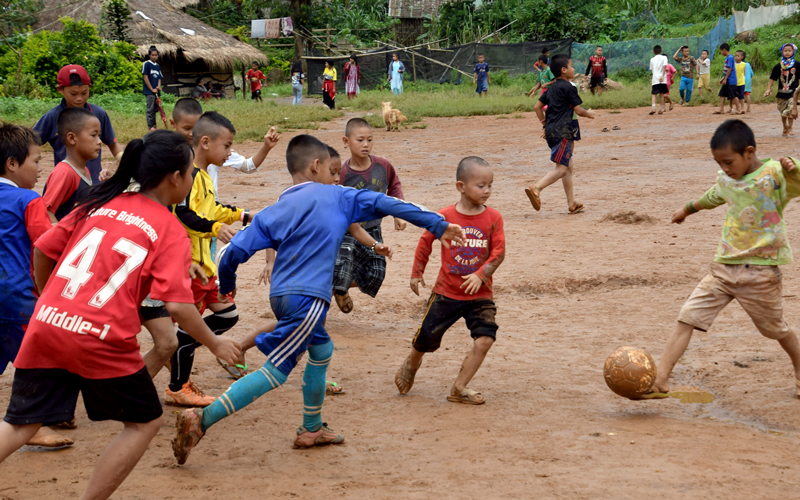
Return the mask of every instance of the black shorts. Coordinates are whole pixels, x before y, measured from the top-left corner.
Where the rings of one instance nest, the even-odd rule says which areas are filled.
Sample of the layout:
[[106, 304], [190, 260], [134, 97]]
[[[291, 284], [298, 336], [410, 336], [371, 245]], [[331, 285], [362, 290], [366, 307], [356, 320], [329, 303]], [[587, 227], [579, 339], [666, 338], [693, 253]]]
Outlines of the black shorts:
[[139, 310], [140, 319], [143, 322], [150, 320], [167, 317], [170, 317], [170, 314], [167, 310], [165, 306], [153, 307], [145, 306], [141, 306]]
[[495, 340], [498, 327], [495, 321], [496, 307], [492, 300], [482, 299], [465, 301], [452, 299], [432, 292], [427, 306], [427, 310], [420, 327], [412, 342], [413, 348], [420, 352], [434, 352], [440, 347], [442, 336], [459, 318], [464, 318], [474, 340], [480, 337], [489, 337]]
[[23, 369], [19, 368], [15, 371], [10, 401], [4, 419], [8, 423], [18, 425], [40, 423], [44, 425], [53, 425], [73, 419], [79, 393], [83, 395], [84, 404], [89, 418], [94, 421], [109, 420], [137, 423], [147, 423], [162, 416], [162, 407], [155, 387], [145, 367], [129, 376], [105, 379], [88, 379], [62, 369]]
[[720, 86], [720, 90], [718, 96], [723, 97], [729, 99], [737, 98], [738, 96], [737, 85], [724, 84]]
[[591, 88], [595, 88], [599, 86], [601, 87], [605, 87], [604, 80], [605, 82], [605, 77], [596, 77], [592, 76], [590, 79], [590, 83], [589, 87]]
[[259, 89], [255, 91], [252, 91], [251, 95], [251, 99], [255, 100], [261, 96], [261, 90]]
[[745, 94], [744, 90], [745, 86], [741, 85], [742, 86], [737, 85], [736, 88], [736, 95], [740, 100], [744, 100], [745, 96]]
[[669, 94], [669, 88], [666, 83], [662, 83], [658, 84], [653, 84], [651, 90], [651, 95], [668, 94]]

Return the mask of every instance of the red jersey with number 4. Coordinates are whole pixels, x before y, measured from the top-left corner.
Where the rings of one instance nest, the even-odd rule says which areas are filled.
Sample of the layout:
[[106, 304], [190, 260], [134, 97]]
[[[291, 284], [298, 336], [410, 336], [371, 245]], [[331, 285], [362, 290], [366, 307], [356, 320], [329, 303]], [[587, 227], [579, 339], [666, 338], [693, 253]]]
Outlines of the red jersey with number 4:
[[104, 379], [131, 375], [144, 367], [136, 336], [140, 331], [139, 307], [148, 294], [154, 299], [168, 302], [193, 303], [188, 272], [191, 262], [190, 243], [185, 229], [166, 207], [138, 193], [129, 193], [117, 197], [93, 212], [90, 216], [77, 221], [71, 214], [38, 239], [34, 246], [49, 257], [58, 261], [36, 305], [14, 366], [18, 368], [60, 368], [90, 379]]
[[[487, 207], [479, 215], [470, 215], [460, 214], [454, 204], [439, 211], [444, 217], [445, 221], [462, 226], [466, 236], [465, 245], [461, 246], [451, 241], [451, 248], [441, 247], [442, 265], [432, 292], [457, 300], [492, 299], [492, 275], [504, 259], [505, 245], [504, 226], [502, 216], [497, 210]], [[416, 278], [422, 277], [430, 256], [433, 242], [436, 238], [431, 232], [425, 231], [420, 239], [415, 254], [411, 277]], [[465, 281], [462, 276], [476, 274], [485, 282], [474, 295], [468, 295], [462, 287]]]
[[254, 92], [261, 89], [262, 87], [261, 81], [265, 79], [264, 74], [260, 70], [254, 71], [251, 68], [246, 75], [247, 80], [250, 82], [251, 87], [251, 91]]

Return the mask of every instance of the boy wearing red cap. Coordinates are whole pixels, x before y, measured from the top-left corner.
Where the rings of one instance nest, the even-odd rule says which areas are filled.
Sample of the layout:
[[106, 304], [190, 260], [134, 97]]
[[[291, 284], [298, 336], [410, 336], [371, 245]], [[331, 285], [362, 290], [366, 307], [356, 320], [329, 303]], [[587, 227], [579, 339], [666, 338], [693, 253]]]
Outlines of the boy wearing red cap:
[[[100, 122], [100, 140], [108, 146], [111, 153], [118, 161], [121, 156], [124, 148], [117, 143], [116, 136], [107, 113], [104, 109], [96, 105], [92, 105], [87, 102], [91, 84], [91, 80], [84, 67], [77, 65], [67, 65], [60, 69], [57, 76], [57, 90], [63, 97], [62, 102], [57, 106], [46, 112], [32, 128], [39, 134], [43, 143], [50, 143], [54, 153], [54, 165], [66, 159], [66, 148], [58, 134], [57, 125], [59, 114], [66, 108], [82, 107], [91, 111]], [[86, 166], [90, 173], [93, 182], [98, 182], [104, 179], [105, 175], [101, 175], [102, 167], [100, 154], [94, 159], [88, 162]]]

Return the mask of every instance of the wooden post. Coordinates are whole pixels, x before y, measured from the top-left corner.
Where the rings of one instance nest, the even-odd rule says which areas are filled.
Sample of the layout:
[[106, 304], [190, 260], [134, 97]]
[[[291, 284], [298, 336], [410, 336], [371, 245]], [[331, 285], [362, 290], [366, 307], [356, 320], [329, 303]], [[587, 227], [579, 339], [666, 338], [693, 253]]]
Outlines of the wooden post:
[[413, 78], [413, 82], [416, 83], [416, 73], [415, 58], [415, 54], [416, 53], [412, 52], [412, 68]]
[[327, 24], [326, 27], [326, 39], [327, 47], [330, 54], [331, 48], [331, 35], [330, 31], [331, 29], [329, 24]]

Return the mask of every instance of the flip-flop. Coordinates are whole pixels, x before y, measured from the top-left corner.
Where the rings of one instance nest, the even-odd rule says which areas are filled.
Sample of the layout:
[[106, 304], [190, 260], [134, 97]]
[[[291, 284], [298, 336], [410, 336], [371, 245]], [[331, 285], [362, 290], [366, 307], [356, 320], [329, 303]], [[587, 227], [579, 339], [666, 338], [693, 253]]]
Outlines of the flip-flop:
[[604, 128], [600, 131], [603, 132], [609, 132], [610, 130], [608, 128]]
[[531, 204], [536, 211], [539, 211], [541, 207], [541, 202], [540, 198], [536, 192], [530, 187], [525, 188], [525, 192], [529, 199]]
[[466, 388], [461, 391], [459, 395], [451, 395], [453, 394], [447, 396], [447, 401], [464, 404], [471, 405], [480, 405], [485, 403], [485, 398], [478, 392], [472, 390], [468, 388]]
[[664, 399], [669, 398], [669, 393], [654, 392], [652, 393], [645, 394], [637, 398], [637, 399], [641, 400], [660, 399]]
[[354, 305], [352, 299], [349, 295], [349, 293], [345, 293], [344, 295], [334, 294], [334, 298], [339, 308], [343, 313], [348, 314], [353, 310]]
[[242, 378], [247, 374], [248, 366], [246, 363], [244, 365], [240, 364], [236, 364], [233, 366], [228, 365], [227, 363], [219, 358], [216, 359], [219, 365], [232, 377], [237, 380]]
[[331, 381], [326, 381], [326, 395], [340, 395], [345, 393], [344, 389], [340, 385], [335, 382]]
[[613, 128], [612, 126], [612, 130], [618, 131], [616, 130], [620, 130], [622, 129], [618, 126], [614, 126]]
[[715, 111], [711, 114], [716, 115], [720, 115], [725, 114], [724, 112], [716, 111]]
[[579, 203], [575, 203], [577, 204], [573, 207], [568, 209], [570, 214], [576, 214], [582, 212], [585, 208], [583, 204]]
[[656, 110], [651, 110], [649, 113], [649, 115], [653, 115], [656, 114]]

